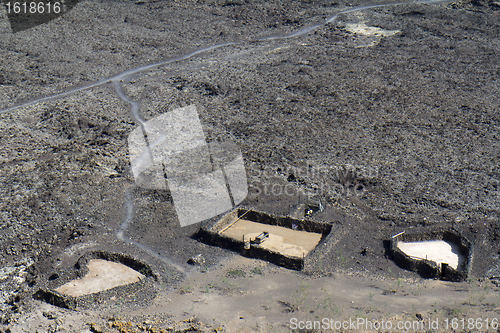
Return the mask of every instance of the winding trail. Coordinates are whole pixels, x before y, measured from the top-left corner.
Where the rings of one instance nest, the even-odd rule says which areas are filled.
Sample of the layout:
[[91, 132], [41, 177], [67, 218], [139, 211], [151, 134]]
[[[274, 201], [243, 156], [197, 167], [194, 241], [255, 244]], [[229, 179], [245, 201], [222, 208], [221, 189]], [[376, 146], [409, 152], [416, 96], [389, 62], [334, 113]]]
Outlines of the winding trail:
[[[44, 102], [61, 98], [77, 92], [83, 91], [109, 83], [113, 83], [114, 87], [121, 99], [133, 105], [131, 111], [132, 115], [136, 121], [141, 122], [137, 104], [132, 104], [129, 98], [127, 98], [123, 92], [118, 91], [119, 84], [115, 83], [122, 81], [132, 75], [173, 63], [183, 61], [210, 51], [222, 48], [227, 46], [248, 44], [247, 40], [243, 42], [230, 42], [218, 44], [201, 48], [186, 54], [164, 60], [160, 62], [137, 67], [126, 71], [112, 77], [103, 79], [85, 86], [76, 88], [63, 92], [48, 96], [43, 97], [24, 103], [0, 110], [0, 114], [8, 113], [17, 109], [31, 106], [41, 102]], [[449, 0], [424, 0], [422, 1], [413, 1], [373, 5], [365, 5], [356, 7], [341, 11], [327, 19], [323, 23], [303, 28], [297, 31], [288, 34], [269, 36], [256, 39], [250, 42], [259, 42], [263, 41], [285, 39], [297, 37], [305, 35], [325, 25], [333, 22], [342, 14], [376, 8], [387, 7], [410, 4], [421, 4], [444, 3], [449, 2]]]
[[[294, 38], [306, 35], [323, 26], [333, 22], [342, 14], [376, 8], [413, 4], [425, 4], [446, 3], [450, 0], [425, 0], [423, 1], [412, 1], [393, 3], [370, 5], [365, 5], [347, 9], [339, 12], [325, 20], [324, 22], [316, 25], [305, 27], [292, 33], [262, 37], [251, 41], [235, 42], [228, 42], [205, 47], [196, 50], [176, 57], [169, 58], [163, 61], [138, 67], [131, 69], [109, 78], [105, 78], [85, 86], [71, 89], [67, 91], [48, 96], [43, 97], [21, 104], [0, 110], [0, 115], [8, 113], [18, 109], [28, 107], [43, 102], [59, 99], [72, 94], [111, 83], [120, 99], [130, 105], [130, 114], [137, 124], [141, 126], [144, 132], [145, 121], [140, 113], [139, 103], [134, 101], [123, 91], [121, 83], [125, 81], [130, 76], [156, 68], [169, 64], [180, 62], [208, 52], [230, 46], [238, 46], [256, 42]], [[190, 270], [185, 269], [168, 257], [162, 256], [155, 250], [141, 243], [126, 237], [125, 233], [128, 227], [133, 220], [134, 216], [134, 200], [132, 193], [136, 186], [135, 184], [129, 186], [125, 191], [125, 203], [126, 215], [125, 220], [121, 223], [120, 228], [116, 233], [116, 237], [121, 241], [130, 243], [147, 252], [152, 256], [160, 260], [184, 274], [189, 273]]]

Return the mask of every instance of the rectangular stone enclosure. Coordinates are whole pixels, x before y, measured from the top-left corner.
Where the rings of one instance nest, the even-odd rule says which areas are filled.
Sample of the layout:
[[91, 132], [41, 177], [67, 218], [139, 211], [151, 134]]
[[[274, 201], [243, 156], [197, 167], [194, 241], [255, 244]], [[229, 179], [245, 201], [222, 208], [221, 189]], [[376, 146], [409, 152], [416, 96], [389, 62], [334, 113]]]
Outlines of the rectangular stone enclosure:
[[201, 228], [199, 232], [200, 240], [208, 244], [227, 248], [240, 253], [245, 256], [265, 260], [278, 265], [292, 269], [299, 270], [303, 269], [304, 261], [326, 237], [331, 232], [331, 224], [307, 220], [300, 220], [287, 217], [271, 215], [263, 212], [258, 212], [250, 209], [236, 208], [218, 221], [212, 224]]

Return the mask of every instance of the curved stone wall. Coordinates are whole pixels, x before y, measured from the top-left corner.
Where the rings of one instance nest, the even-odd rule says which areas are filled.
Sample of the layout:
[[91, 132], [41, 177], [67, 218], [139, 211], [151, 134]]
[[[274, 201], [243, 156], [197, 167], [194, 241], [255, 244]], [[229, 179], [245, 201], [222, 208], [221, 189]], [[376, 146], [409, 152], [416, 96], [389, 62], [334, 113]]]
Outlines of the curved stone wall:
[[[448, 230], [436, 230], [423, 233], [419, 233], [405, 232], [392, 236], [390, 240], [390, 252], [392, 260], [399, 266], [405, 269], [419, 273], [423, 278], [437, 278], [452, 281], [461, 281], [466, 280], [469, 275], [471, 269], [473, 252], [471, 243], [456, 230], [450, 229]], [[446, 264], [439, 265], [433, 261], [425, 259], [417, 259], [410, 256], [403, 252], [398, 246], [399, 241], [409, 242], [428, 241], [434, 240], [443, 240], [455, 244], [459, 247], [459, 253], [463, 258], [463, 264], [456, 269]]]

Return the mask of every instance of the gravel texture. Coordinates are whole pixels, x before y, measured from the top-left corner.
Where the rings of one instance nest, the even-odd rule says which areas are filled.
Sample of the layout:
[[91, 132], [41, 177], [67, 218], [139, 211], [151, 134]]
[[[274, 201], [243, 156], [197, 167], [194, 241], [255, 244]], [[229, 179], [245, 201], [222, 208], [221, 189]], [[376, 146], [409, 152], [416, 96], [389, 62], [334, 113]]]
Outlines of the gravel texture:
[[[203, 252], [204, 266], [212, 266], [231, 253], [196, 241], [197, 224], [180, 229], [169, 192], [134, 188], [128, 157], [127, 135], [138, 125], [127, 103], [105, 79], [144, 65], [166, 62], [121, 78], [120, 85], [127, 98], [140, 104], [140, 114], [146, 120], [175, 108], [195, 103], [208, 140], [231, 140], [240, 147], [246, 163], [250, 193], [244, 204], [260, 210], [286, 215], [299, 203], [321, 204], [324, 210], [313, 214], [312, 219], [331, 221], [338, 230], [319, 264], [306, 267], [308, 274], [339, 272], [385, 274], [388, 267], [404, 276], [415, 276], [396, 267], [386, 256], [383, 240], [406, 229], [454, 228], [473, 242], [475, 255], [472, 276], [480, 278], [500, 268], [498, 241], [500, 208], [500, 126], [499, 105], [500, 3], [480, 0], [422, 4], [413, 3], [340, 13], [336, 20], [295, 38], [278, 38], [324, 21], [336, 13], [367, 3], [304, 0], [300, 1], [193, 0], [189, 1], [81, 1], [68, 13], [48, 23], [16, 33], [10, 32], [5, 12], [0, 12], [0, 235], [1, 308], [4, 322], [9, 323], [10, 314], [30, 308], [31, 297], [54, 272], [69, 272], [78, 258], [91, 250], [122, 253], [149, 264], [162, 284], [177, 285], [185, 273], [205, 268], [188, 266], [187, 260]], [[351, 32], [353, 24], [400, 32], [384, 37]], [[198, 49], [230, 42], [235, 42], [185, 59], [174, 60]], [[132, 206], [132, 219], [126, 214]]]

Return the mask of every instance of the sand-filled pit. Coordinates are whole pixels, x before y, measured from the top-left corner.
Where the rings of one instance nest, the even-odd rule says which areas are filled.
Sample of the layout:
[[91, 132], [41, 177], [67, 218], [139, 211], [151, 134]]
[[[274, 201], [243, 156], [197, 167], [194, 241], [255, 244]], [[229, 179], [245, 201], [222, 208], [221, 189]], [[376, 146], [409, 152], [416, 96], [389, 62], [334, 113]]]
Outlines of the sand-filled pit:
[[272, 225], [259, 223], [243, 219], [240, 219], [235, 223], [221, 233], [226, 236], [230, 237], [237, 240], [243, 240], [248, 241], [253, 240], [263, 232], [269, 233], [269, 236], [262, 241], [259, 246], [266, 249], [286, 255], [300, 258], [306, 255], [316, 247], [321, 240], [322, 234], [318, 233], [295, 230], [283, 227]]
[[462, 264], [464, 259], [462, 255], [459, 254], [459, 246], [455, 244], [442, 240], [434, 240], [430, 241], [406, 242], [399, 241], [397, 247], [407, 255], [415, 259], [425, 259], [434, 261], [440, 265], [443, 263], [447, 263], [451, 268], [458, 269]]
[[54, 290], [61, 294], [76, 297], [95, 293], [136, 282], [141, 280], [146, 277], [137, 271], [123, 264], [106, 260], [98, 259], [89, 260], [88, 266], [89, 272], [82, 278], [71, 281]]

